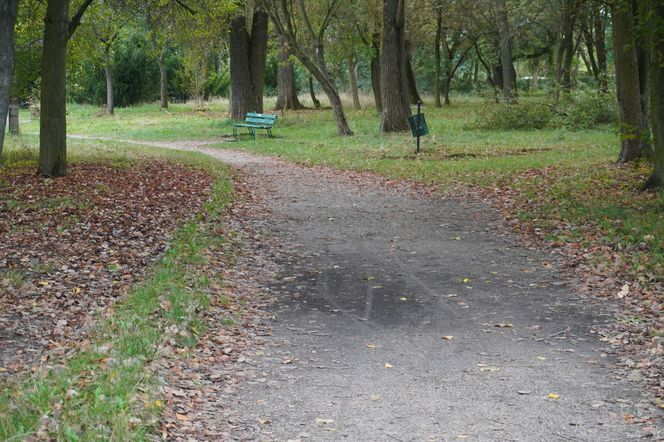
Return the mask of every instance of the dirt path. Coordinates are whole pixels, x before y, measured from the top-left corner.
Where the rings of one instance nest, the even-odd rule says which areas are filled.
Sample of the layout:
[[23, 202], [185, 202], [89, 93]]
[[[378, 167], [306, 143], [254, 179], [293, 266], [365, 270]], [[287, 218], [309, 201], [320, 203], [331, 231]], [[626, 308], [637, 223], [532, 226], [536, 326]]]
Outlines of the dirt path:
[[663, 436], [660, 417], [651, 419], [657, 412], [638, 382], [629, 382], [611, 371], [611, 358], [605, 354], [592, 329], [614, 318], [606, 306], [577, 295], [560, 275], [554, 258], [518, 246], [514, 238], [500, 232], [490, 210], [448, 199], [423, 196], [407, 186], [389, 186], [369, 176], [300, 167], [246, 153], [170, 143], [144, 143], [152, 145], [201, 151], [242, 170], [247, 180], [266, 201], [274, 215], [267, 228], [282, 246], [282, 273], [268, 288], [278, 300], [273, 308], [272, 335], [266, 338], [262, 350], [245, 355], [230, 368], [246, 380], [199, 407], [202, 426], [225, 427], [229, 437], [244, 440], [576, 440], [609, 441]]

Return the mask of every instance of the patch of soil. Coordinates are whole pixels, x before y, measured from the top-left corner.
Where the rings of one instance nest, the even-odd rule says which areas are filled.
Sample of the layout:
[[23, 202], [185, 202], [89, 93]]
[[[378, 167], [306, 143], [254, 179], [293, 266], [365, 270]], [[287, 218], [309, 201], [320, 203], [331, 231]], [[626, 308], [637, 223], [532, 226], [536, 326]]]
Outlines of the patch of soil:
[[199, 169], [163, 162], [145, 161], [127, 167], [99, 164], [77, 164], [71, 166], [69, 176], [49, 180], [35, 175], [32, 168], [11, 168], [0, 173], [0, 373], [10, 373], [28, 369], [31, 365], [72, 348], [91, 330], [95, 316], [123, 296], [132, 285], [141, 280], [147, 267], [156, 260], [165, 249], [175, 228], [198, 212], [209, 198], [213, 176]]

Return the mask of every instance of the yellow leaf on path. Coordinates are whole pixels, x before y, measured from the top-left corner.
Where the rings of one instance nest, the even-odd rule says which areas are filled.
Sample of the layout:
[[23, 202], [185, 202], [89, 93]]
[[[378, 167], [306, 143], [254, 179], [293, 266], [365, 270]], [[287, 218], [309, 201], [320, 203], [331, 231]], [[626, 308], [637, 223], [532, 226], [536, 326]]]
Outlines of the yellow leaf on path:
[[471, 282], [470, 281], [470, 279], [468, 278], [463, 278], [462, 282], [465, 283]]
[[374, 344], [367, 344], [367, 348], [374, 349], [376, 348], [376, 345]]
[[450, 340], [454, 339], [454, 336], [448, 335], [447, 336], [443, 336], [442, 339], [445, 340]]
[[163, 405], [162, 401], [158, 400], [157, 399], [154, 403], [154, 405], [158, 408], [162, 408], [163, 406]]
[[539, 360], [544, 361], [548, 359], [545, 357], [539, 356], [535, 357]]
[[403, 296], [399, 298], [401, 299], [399, 300], [403, 301], [407, 301], [407, 297]]
[[78, 287], [77, 287], [73, 289], [73, 291], [75, 294], [79, 294], [81, 293], [81, 289]]
[[546, 396], [550, 399], [558, 399], [561, 397], [557, 394], [555, 393], [551, 393]]
[[176, 418], [181, 421], [188, 421], [189, 419], [189, 417], [187, 415], [176, 413]]
[[393, 364], [385, 363], [384, 367], [387, 369], [393, 368], [395, 366], [391, 365]]
[[49, 282], [45, 281], [40, 281], [39, 280], [38, 285], [43, 286], [48, 286], [49, 284]]

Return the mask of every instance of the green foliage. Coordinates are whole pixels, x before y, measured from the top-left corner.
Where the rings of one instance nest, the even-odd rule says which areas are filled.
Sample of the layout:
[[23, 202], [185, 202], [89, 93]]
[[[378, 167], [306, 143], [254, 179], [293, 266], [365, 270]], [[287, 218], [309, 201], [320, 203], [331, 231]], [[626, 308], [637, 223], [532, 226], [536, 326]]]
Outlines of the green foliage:
[[554, 126], [576, 129], [588, 129], [607, 124], [616, 124], [618, 120], [617, 100], [613, 94], [605, 93], [599, 93], [595, 91], [587, 90], [580, 90], [562, 98], [557, 108], [557, 114], [553, 122]]
[[215, 73], [210, 76], [205, 85], [205, 95], [209, 97], [210, 96], [221, 97], [228, 97], [230, 92], [230, 73], [226, 70], [219, 73]]
[[482, 129], [501, 130], [506, 130], [517, 129], [521, 130], [538, 129], [543, 129], [549, 126], [553, 113], [550, 107], [544, 104], [527, 101], [510, 104], [506, 103], [492, 103], [488, 102], [485, 106], [478, 110], [475, 119], [471, 127]]

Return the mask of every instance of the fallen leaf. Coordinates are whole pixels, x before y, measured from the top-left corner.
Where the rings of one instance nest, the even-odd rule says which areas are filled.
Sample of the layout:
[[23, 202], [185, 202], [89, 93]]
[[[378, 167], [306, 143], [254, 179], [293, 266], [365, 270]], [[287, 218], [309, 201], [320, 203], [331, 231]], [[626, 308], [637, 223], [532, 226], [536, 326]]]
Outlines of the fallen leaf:
[[367, 348], [374, 349], [376, 348], [376, 345], [374, 344], [367, 344], [367, 346], [366, 344]]
[[500, 328], [513, 328], [513, 324], [511, 323], [497, 323], [493, 326]]
[[408, 298], [404, 296], [403, 296], [399, 298], [401, 299], [399, 300], [403, 301], [407, 301]]
[[259, 424], [262, 425], [266, 425], [271, 423], [271, 420], [262, 418], [259, 418], [258, 421]]
[[629, 293], [630, 287], [628, 284], [624, 284], [619, 292], [618, 291], [617, 297], [621, 299], [628, 295]]
[[551, 393], [547, 395], [547, 398], [552, 399], [558, 399], [561, 397], [557, 394], [555, 393]]
[[184, 414], [176, 413], [176, 418], [181, 421], [188, 421], [189, 419], [189, 417], [188, 416]]
[[318, 416], [315, 420], [316, 424], [322, 426], [331, 424], [335, 422], [334, 419], [322, 418], [318, 418]]
[[445, 340], [450, 340], [454, 339], [454, 336], [450, 335], [446, 335], [448, 336], [442, 336], [442, 339]]
[[469, 278], [463, 278], [462, 281], [463, 283], [467, 283], [471, 281], [470, 280]]
[[393, 368], [394, 367], [393, 365], [389, 363], [385, 363], [384, 367], [387, 369]]

